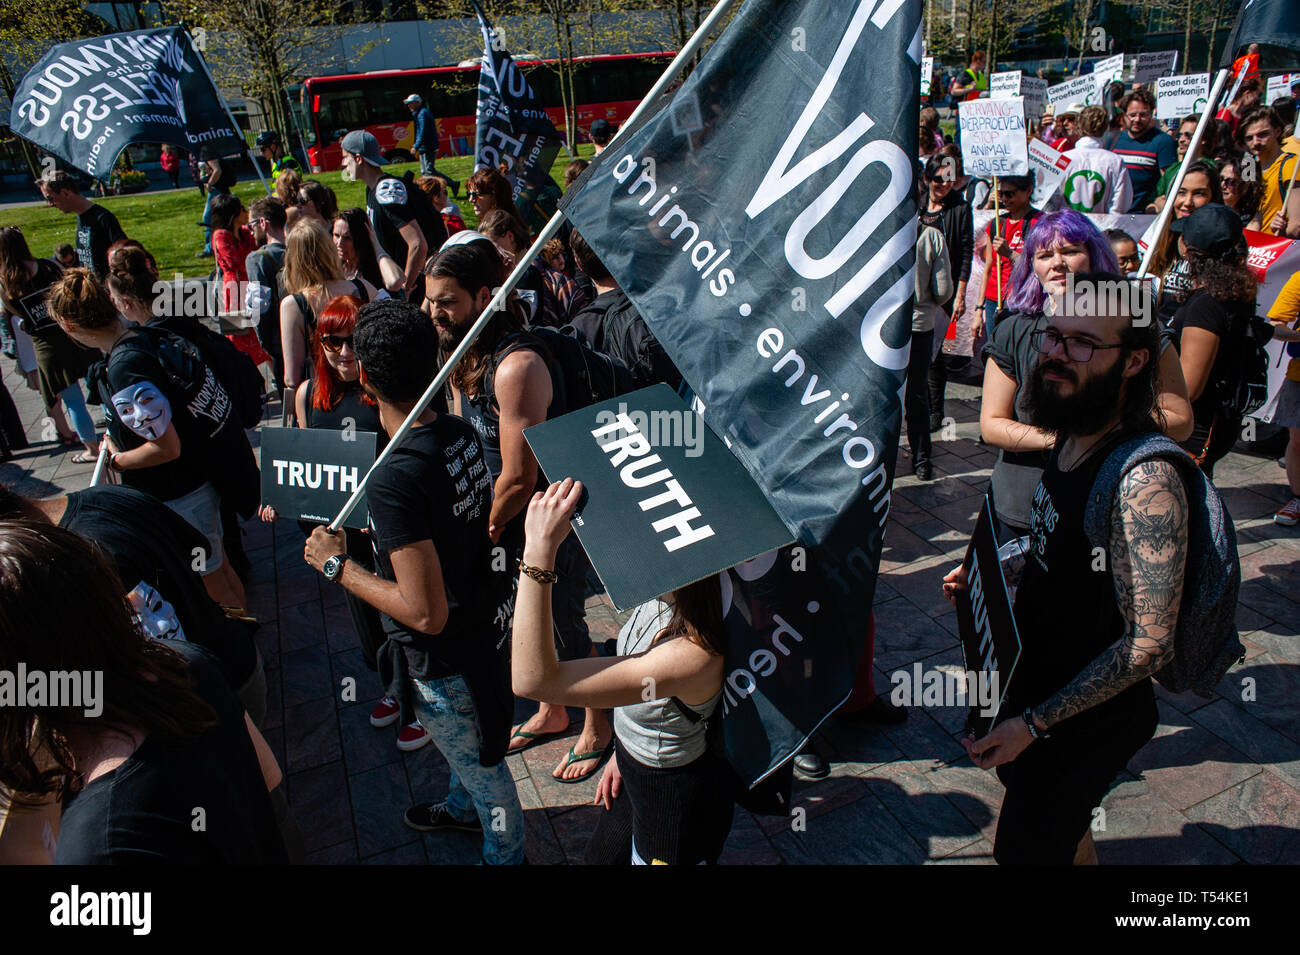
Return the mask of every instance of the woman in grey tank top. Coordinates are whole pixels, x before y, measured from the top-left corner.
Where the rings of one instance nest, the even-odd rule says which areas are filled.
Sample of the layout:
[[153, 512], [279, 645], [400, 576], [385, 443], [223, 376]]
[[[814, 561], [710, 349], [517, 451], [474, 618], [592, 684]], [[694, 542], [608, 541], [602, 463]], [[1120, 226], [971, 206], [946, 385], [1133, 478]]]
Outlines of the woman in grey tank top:
[[587, 849], [587, 863], [715, 863], [730, 829], [734, 800], [731, 769], [708, 746], [705, 732], [722, 696], [724, 639], [720, 586], [713, 576], [638, 607], [620, 633], [616, 656], [559, 662], [553, 645], [550, 586], [558, 547], [570, 532], [569, 520], [582, 493], [582, 484], [567, 478], [533, 497], [526, 514], [524, 550], [513, 624], [512, 675], [515, 694], [552, 704], [614, 709], [615, 757], [606, 767], [597, 791], [597, 803], [606, 806]]

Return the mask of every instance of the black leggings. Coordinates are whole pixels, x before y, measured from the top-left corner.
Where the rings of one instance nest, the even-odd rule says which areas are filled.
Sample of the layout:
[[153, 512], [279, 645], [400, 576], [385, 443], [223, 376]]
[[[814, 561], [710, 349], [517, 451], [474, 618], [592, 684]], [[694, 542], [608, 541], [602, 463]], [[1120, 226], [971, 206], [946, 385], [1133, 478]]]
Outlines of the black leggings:
[[633, 845], [642, 863], [662, 862], [672, 865], [715, 864], [732, 826], [734, 805], [728, 770], [719, 758], [708, 752], [685, 766], [672, 768], [651, 768], [624, 754], [616, 742], [615, 755], [623, 782], [622, 792], [600, 816], [585, 853], [584, 865], [628, 865], [632, 860]]

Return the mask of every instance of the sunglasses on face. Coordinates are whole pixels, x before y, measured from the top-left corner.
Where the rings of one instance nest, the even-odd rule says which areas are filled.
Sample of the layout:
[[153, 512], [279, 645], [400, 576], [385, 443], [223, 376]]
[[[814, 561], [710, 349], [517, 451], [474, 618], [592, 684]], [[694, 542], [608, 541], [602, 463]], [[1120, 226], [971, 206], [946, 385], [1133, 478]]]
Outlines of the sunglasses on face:
[[484, 194], [474, 190], [468, 190], [467, 193], [467, 197], [471, 200], [475, 199], [479, 197]]
[[323, 335], [320, 338], [320, 343], [325, 350], [332, 353], [339, 353], [345, 345], [351, 348], [354, 344], [353, 336]]
[[1221, 177], [1220, 182], [1221, 186], [1230, 186], [1235, 188], [1239, 181], [1237, 178], [1229, 177]]

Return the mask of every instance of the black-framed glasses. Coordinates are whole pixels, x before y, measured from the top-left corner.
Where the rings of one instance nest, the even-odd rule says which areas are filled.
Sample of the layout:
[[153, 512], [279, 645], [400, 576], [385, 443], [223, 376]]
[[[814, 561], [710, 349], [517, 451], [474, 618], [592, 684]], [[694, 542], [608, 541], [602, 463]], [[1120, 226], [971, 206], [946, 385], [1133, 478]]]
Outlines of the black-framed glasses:
[[467, 191], [467, 197], [470, 201], [479, 197], [484, 194], [477, 191], [471, 189]]
[[1099, 345], [1087, 339], [1063, 336], [1054, 328], [1048, 327], [1033, 331], [1030, 336], [1031, 344], [1039, 354], [1048, 355], [1059, 345], [1064, 345], [1065, 353], [1069, 360], [1078, 363], [1085, 363], [1091, 360], [1095, 351], [1122, 348], [1124, 344]]
[[320, 338], [320, 343], [325, 350], [332, 353], [339, 353], [345, 345], [354, 349], [354, 336], [322, 335]]

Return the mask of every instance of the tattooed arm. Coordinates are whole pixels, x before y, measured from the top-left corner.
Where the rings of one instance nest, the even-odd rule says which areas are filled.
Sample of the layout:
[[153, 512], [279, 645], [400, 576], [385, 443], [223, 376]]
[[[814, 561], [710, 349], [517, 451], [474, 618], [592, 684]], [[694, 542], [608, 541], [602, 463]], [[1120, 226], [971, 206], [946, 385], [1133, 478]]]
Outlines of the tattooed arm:
[[1174, 653], [1174, 633], [1183, 591], [1188, 542], [1188, 507], [1184, 486], [1174, 463], [1158, 460], [1141, 464], [1125, 475], [1118, 489], [1118, 505], [1113, 508], [1110, 536], [1111, 566], [1117, 604], [1126, 621], [1126, 632], [1059, 692], [1032, 712], [1038, 726], [1049, 727], [1111, 698], [1168, 663]]

